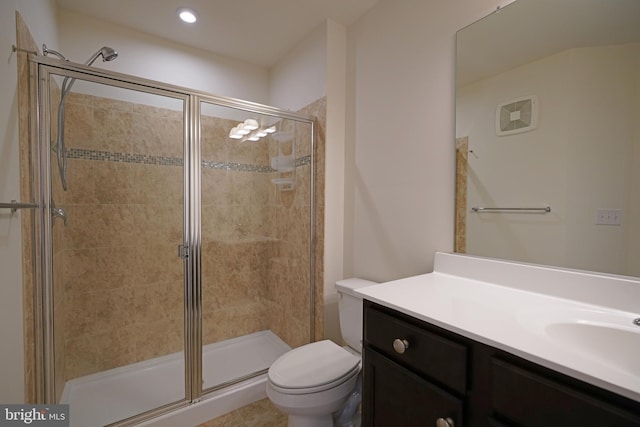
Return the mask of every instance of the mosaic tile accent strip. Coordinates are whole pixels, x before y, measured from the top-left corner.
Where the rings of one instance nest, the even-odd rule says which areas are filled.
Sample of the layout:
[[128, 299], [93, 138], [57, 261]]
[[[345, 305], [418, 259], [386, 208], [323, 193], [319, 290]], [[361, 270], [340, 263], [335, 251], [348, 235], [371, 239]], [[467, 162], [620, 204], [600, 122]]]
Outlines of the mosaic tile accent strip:
[[307, 155], [296, 159], [295, 164], [296, 167], [307, 165], [310, 165], [311, 163], [311, 156], [309, 155]]
[[[100, 161], [123, 163], [144, 164], [166, 166], [176, 166], [183, 167], [184, 163], [182, 158], [169, 157], [148, 155], [101, 151], [75, 148], [71, 148], [67, 150], [67, 155], [69, 159], [74, 159]], [[212, 169], [234, 171], [269, 173], [277, 172], [276, 170], [267, 165], [258, 165], [227, 162], [218, 162], [207, 160], [202, 160], [202, 167], [206, 169]], [[297, 167], [311, 164], [311, 156], [307, 155], [296, 159], [295, 166]]]
[[202, 163], [202, 167], [206, 169], [212, 169], [233, 171], [256, 172], [261, 172], [265, 173], [274, 172], [274, 171], [270, 166], [264, 165], [256, 165], [237, 163], [232, 163], [218, 162], [203, 160]]
[[139, 154], [122, 153], [82, 149], [76, 148], [71, 148], [67, 150], [67, 158], [72, 159], [91, 160], [124, 163], [147, 164], [169, 166], [183, 166], [183, 159], [177, 158]]

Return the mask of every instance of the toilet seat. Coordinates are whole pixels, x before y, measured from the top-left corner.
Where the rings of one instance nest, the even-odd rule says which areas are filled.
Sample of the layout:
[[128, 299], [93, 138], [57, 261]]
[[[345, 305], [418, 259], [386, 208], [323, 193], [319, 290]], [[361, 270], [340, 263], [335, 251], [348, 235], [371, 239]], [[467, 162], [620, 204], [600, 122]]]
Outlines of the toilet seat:
[[356, 376], [360, 371], [360, 365], [356, 365], [351, 371], [334, 381], [316, 387], [302, 388], [289, 388], [277, 386], [272, 382], [269, 383], [269, 387], [278, 392], [284, 394], [294, 395], [313, 394], [317, 394], [324, 391], [333, 389], [350, 380]]
[[302, 346], [291, 351], [282, 356], [273, 363], [268, 372], [269, 381], [274, 389], [282, 393], [291, 394], [305, 394], [318, 392], [336, 387], [355, 376], [360, 371], [360, 358], [356, 356], [329, 340], [325, 340]]

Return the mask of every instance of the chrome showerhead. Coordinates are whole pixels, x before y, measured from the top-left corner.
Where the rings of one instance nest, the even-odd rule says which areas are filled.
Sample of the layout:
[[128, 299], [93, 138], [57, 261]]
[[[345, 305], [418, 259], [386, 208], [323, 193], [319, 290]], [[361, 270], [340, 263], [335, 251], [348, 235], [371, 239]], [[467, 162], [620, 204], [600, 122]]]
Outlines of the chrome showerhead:
[[110, 61], [116, 59], [118, 55], [118, 53], [115, 49], [108, 47], [103, 47], [102, 52], [103, 58], [104, 56], [104, 61]]
[[95, 53], [86, 61], [85, 65], [90, 65], [99, 57], [97, 56], [102, 56], [103, 62], [112, 60], [116, 59], [118, 55], [117, 51], [110, 47], [104, 46]]
[[[83, 64], [89, 66], [101, 55], [103, 59], [103, 62], [107, 61], [111, 61], [117, 58], [118, 54], [116, 50], [110, 47], [104, 46], [92, 55], [92, 56]], [[52, 49], [47, 48], [46, 44], [43, 44], [42, 48], [44, 57], [51, 54], [56, 56], [61, 59], [66, 61], [68, 59], [60, 53]]]
[[[65, 146], [64, 131], [65, 100], [68, 94], [76, 80], [77, 79], [67, 76], [62, 80], [60, 101], [58, 109], [58, 119], [57, 136], [56, 143], [51, 145], [57, 154], [57, 160], [60, 173], [62, 186], [65, 191], [67, 190], [67, 151]], [[116, 59], [118, 54], [114, 49], [104, 46], [95, 53], [85, 62], [84, 66], [91, 66], [98, 56], [102, 56], [103, 61], [110, 61]], [[53, 50], [49, 49], [43, 44], [43, 55], [52, 54], [63, 60], [68, 60], [61, 54]]]

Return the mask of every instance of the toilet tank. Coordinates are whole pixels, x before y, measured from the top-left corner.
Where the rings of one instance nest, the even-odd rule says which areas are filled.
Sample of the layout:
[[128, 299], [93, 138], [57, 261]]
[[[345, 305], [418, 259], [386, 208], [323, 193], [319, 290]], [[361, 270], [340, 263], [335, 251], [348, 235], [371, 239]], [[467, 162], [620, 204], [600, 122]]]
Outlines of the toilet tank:
[[362, 348], [363, 310], [363, 299], [354, 292], [356, 289], [377, 284], [378, 283], [358, 278], [350, 278], [336, 282], [336, 288], [340, 296], [338, 305], [339, 311], [339, 318], [341, 333], [344, 340], [348, 346], [360, 353]]

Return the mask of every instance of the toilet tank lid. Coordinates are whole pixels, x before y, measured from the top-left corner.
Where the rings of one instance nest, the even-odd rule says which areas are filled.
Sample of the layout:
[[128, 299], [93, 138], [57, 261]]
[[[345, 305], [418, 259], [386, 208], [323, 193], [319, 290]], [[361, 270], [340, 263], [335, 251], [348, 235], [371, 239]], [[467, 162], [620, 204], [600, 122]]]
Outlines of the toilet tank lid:
[[352, 293], [353, 289], [354, 290], [362, 287], [371, 286], [379, 283], [359, 278], [350, 278], [346, 279], [340, 280], [336, 282], [336, 287], [338, 291], [343, 292]]

